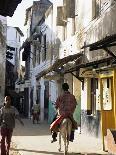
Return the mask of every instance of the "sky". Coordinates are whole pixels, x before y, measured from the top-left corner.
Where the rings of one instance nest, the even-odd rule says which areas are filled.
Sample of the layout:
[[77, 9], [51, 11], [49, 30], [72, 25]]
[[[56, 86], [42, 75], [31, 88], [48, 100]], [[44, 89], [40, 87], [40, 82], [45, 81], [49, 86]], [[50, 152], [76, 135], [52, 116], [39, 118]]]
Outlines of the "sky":
[[[22, 44], [25, 40], [27, 35], [26, 36], [26, 31], [27, 31], [25, 26], [24, 26], [26, 10], [28, 8], [31, 6], [32, 6], [34, 0], [23, 0], [22, 1], [17, 7], [15, 11], [13, 16], [11, 17], [7, 17], [7, 25], [10, 26], [15, 27], [19, 27], [23, 33], [25, 37], [24, 36], [21, 40]], [[21, 61], [21, 63], [24, 67], [24, 62]], [[55, 0], [50, 0], [52, 2]], [[36, 1], [38, 0], [35, 0]]]
[[24, 26], [25, 18], [26, 9], [30, 7], [33, 3], [33, 0], [22, 0], [22, 1], [17, 7], [15, 11], [13, 16], [11, 17], [7, 17], [7, 24], [8, 26], [19, 27], [22, 31], [24, 34], [25, 36], [26, 34], [26, 30]]
[[[22, 37], [22, 41], [24, 41], [26, 39], [26, 29], [24, 25], [25, 19], [25, 15], [27, 7], [28, 8], [32, 5], [34, 0], [22, 0], [22, 1], [17, 7], [15, 11], [13, 16], [11, 17], [7, 17], [7, 24], [8, 26], [19, 27], [21, 29], [25, 36], [23, 39]], [[52, 2], [55, 0], [50, 0]]]

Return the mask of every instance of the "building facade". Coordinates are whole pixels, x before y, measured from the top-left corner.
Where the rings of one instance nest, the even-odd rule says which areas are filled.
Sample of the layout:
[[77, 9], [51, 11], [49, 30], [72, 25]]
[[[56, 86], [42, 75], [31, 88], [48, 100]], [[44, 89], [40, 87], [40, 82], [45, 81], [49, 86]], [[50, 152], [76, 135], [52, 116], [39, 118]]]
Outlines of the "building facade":
[[76, 66], [79, 70], [79, 75], [83, 78], [81, 94], [81, 127], [83, 132], [93, 136], [101, 138], [102, 134], [103, 145], [104, 150], [104, 143], [105, 137], [107, 133], [107, 129], [116, 129], [116, 117], [115, 109], [116, 111], [115, 100], [115, 57], [115, 43], [114, 45], [115, 39], [115, 31], [116, 33], [115, 26], [116, 22], [114, 17], [116, 4], [114, 0], [102, 0], [104, 1], [96, 0], [91, 1], [76, 1], [76, 8], [78, 15], [76, 18], [76, 25], [77, 29], [76, 33], [78, 40], [78, 45], [83, 52], [84, 53], [83, 62], [80, 66]]
[[6, 38], [7, 26], [7, 22], [6, 17], [0, 16], [0, 106], [2, 106], [4, 101], [5, 89], [5, 74], [6, 66], [5, 68], [6, 54]]
[[11, 95], [13, 104], [18, 108], [19, 111], [20, 107], [19, 105], [20, 101], [20, 98], [18, 94], [17, 95], [18, 91], [18, 90], [15, 89], [16, 85], [20, 78], [20, 53], [21, 41], [21, 37], [23, 37], [23, 34], [21, 30], [19, 29], [21, 28], [15, 27], [7, 26], [7, 37], [6, 54], [6, 75], [5, 79], [6, 83], [5, 88], [5, 95]]

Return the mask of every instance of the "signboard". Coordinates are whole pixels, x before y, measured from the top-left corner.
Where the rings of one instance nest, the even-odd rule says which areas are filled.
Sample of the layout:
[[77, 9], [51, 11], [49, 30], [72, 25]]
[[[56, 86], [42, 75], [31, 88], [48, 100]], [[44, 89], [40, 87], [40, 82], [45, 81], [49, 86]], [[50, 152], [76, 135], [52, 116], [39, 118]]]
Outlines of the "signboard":
[[31, 86], [31, 81], [29, 80], [25, 80], [25, 88], [27, 88]]
[[24, 84], [20, 84], [20, 90], [21, 92], [24, 91], [24, 87], [25, 85]]
[[99, 76], [98, 72], [97, 74], [95, 70], [89, 69], [85, 68], [87, 69], [83, 68], [80, 68], [79, 77], [92, 78], [98, 78]]
[[61, 76], [57, 74], [58, 75], [48, 75], [44, 76], [45, 79], [50, 80], [57, 80], [61, 78]]
[[111, 79], [109, 78], [110, 79], [106, 78], [108, 79], [102, 79], [103, 91], [103, 110], [111, 110], [112, 108], [112, 97], [111, 92], [112, 94], [111, 87]]
[[18, 93], [19, 93], [19, 88], [15, 88], [15, 92]]
[[19, 89], [20, 86], [17, 84], [15, 84], [15, 89]]

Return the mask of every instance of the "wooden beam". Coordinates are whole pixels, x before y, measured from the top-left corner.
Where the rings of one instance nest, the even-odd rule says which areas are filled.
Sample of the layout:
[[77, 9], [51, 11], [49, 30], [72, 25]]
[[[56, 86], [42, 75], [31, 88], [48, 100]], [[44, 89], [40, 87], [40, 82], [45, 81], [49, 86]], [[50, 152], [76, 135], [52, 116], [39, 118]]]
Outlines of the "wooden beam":
[[101, 49], [103, 49], [107, 47], [111, 47], [116, 46], [116, 43], [110, 43], [112, 44], [107, 44], [106, 46], [106, 44], [98, 46], [92, 46], [90, 47], [90, 51]]
[[116, 34], [112, 34], [114, 35], [107, 36], [101, 40], [98, 41], [94, 43], [86, 45], [84, 45], [81, 49], [89, 47], [96, 47], [112, 44], [110, 43], [116, 42]]
[[80, 68], [93, 67], [93, 65], [95, 65], [107, 62], [108, 61], [113, 59], [113, 57], [109, 57], [95, 61], [84, 63], [77, 65], [76, 66], [69, 69], [70, 70], [66, 70], [65, 69], [64, 74], [73, 72], [79, 70]]
[[104, 48], [105, 51], [110, 55], [116, 59], [116, 55], [114, 54], [112, 54], [114, 53], [107, 48]]
[[84, 78], [82, 78], [78, 76], [77, 76], [73, 73], [72, 72], [70, 73], [80, 81], [81, 81], [82, 83]]

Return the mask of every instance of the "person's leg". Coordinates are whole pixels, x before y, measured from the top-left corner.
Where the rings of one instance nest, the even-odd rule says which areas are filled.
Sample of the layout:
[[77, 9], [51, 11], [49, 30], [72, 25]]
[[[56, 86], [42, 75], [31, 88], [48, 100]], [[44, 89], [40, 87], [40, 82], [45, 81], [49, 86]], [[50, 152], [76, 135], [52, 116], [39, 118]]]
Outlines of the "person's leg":
[[73, 117], [73, 115], [69, 116], [69, 117], [72, 122], [72, 127], [73, 129], [77, 129], [78, 127], [77, 123]]
[[6, 128], [1, 128], [1, 155], [6, 155], [6, 151], [5, 140], [7, 133]]
[[50, 142], [52, 143], [58, 140], [56, 139], [57, 137], [57, 132], [52, 131], [52, 136], [53, 140]]
[[[57, 139], [57, 132], [56, 132], [52, 130], [51, 132], [52, 136], [52, 140], [51, 143], [55, 142], [56, 141], [57, 141], [56, 137]], [[53, 119], [51, 123], [51, 124], [57, 119], [57, 115], [59, 114], [56, 114]]]
[[7, 143], [6, 150], [7, 154], [5, 155], [9, 155], [9, 152], [11, 140], [13, 131], [13, 129], [7, 129], [7, 133], [6, 142]]
[[39, 121], [39, 113], [37, 113], [36, 115], [37, 125]]
[[70, 139], [69, 139], [72, 143], [74, 139], [74, 132], [73, 128], [70, 135]]
[[33, 125], [35, 122], [35, 113], [33, 113]]
[[74, 120], [73, 115], [69, 116], [70, 120], [71, 118], [72, 124], [72, 128], [70, 137], [70, 141], [73, 142], [74, 138], [74, 133], [76, 128], [77, 129], [78, 126], [76, 121]]

